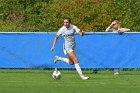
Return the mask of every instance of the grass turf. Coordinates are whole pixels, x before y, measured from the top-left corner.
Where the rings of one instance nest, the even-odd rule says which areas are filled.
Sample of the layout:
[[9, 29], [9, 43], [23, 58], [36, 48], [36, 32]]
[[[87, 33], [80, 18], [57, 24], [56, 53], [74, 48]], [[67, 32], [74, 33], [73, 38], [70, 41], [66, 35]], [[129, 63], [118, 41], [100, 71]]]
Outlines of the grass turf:
[[85, 74], [91, 78], [88, 80], [81, 80], [77, 74], [78, 73], [73, 72], [63, 73], [62, 71], [62, 78], [59, 80], [55, 80], [51, 77], [52, 71], [47, 71], [49, 72], [35, 72], [37, 73], [29, 72], [1, 72], [0, 75], [0, 93], [139, 93], [140, 91], [140, 72], [122, 72], [122, 74], [117, 76], [114, 76], [112, 73], [108, 72], [96, 74]]

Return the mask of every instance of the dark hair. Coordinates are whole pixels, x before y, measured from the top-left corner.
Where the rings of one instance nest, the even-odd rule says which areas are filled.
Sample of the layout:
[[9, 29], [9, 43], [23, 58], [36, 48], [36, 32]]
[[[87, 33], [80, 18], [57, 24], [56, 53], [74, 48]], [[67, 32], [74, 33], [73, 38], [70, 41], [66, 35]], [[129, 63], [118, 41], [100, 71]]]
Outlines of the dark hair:
[[69, 17], [65, 17], [64, 20], [68, 20], [71, 24], [71, 18]]

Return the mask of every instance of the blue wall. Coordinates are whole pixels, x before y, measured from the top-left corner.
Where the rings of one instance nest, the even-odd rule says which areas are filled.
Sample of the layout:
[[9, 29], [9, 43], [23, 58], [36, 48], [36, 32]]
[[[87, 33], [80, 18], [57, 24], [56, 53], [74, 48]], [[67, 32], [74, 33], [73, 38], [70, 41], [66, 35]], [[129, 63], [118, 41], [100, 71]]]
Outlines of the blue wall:
[[[82, 68], [140, 68], [140, 33], [126, 33], [122, 35], [120, 35], [116, 33], [97, 33], [93, 34], [86, 34], [83, 38], [78, 35], [76, 35], [77, 50], [77, 54], [80, 64]], [[52, 68], [56, 67], [61, 68], [72, 68], [74, 67], [62, 62], [58, 62], [58, 64], [54, 65], [53, 63], [53, 59], [55, 55], [60, 55], [58, 56], [66, 57], [63, 52], [62, 47], [63, 39], [61, 36], [57, 44], [56, 48], [54, 52], [50, 51], [54, 37], [55, 37], [55, 33], [50, 34], [50, 33], [21, 33], [1, 33], [0, 36], [0, 68], [38, 68], [43, 67]]]

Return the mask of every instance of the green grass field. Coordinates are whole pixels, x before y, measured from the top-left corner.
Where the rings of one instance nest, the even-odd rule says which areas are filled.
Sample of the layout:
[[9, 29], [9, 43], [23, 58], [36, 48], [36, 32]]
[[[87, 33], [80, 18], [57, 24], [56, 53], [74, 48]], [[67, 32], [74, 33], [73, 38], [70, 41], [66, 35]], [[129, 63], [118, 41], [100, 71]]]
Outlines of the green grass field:
[[114, 76], [112, 72], [101, 72], [98, 74], [87, 74], [89, 73], [85, 74], [91, 78], [88, 80], [81, 80], [76, 72], [66, 72], [68, 73], [62, 71], [62, 78], [59, 80], [55, 80], [51, 77], [52, 71], [46, 71], [44, 72], [0, 72], [0, 93], [139, 93], [140, 91], [140, 72], [136, 71], [138, 72], [130, 71], [132, 72], [122, 72], [122, 74], [117, 76]]

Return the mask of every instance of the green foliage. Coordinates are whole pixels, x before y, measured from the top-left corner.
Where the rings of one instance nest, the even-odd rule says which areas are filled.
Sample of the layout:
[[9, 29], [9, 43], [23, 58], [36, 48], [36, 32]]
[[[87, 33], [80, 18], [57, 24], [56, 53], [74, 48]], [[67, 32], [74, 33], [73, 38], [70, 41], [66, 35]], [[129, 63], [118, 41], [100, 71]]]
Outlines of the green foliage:
[[104, 31], [106, 28], [113, 20], [118, 19], [121, 23], [122, 27], [126, 27], [131, 29], [133, 31], [139, 31], [140, 29], [140, 25], [139, 27], [140, 21], [140, 15], [139, 17], [140, 11], [140, 0], [0, 0], [0, 27], [0, 31], [28, 31], [56, 31], [61, 27], [63, 22], [63, 18], [67, 16], [71, 17], [72, 19], [73, 24], [77, 25], [77, 26], [86, 31]]

